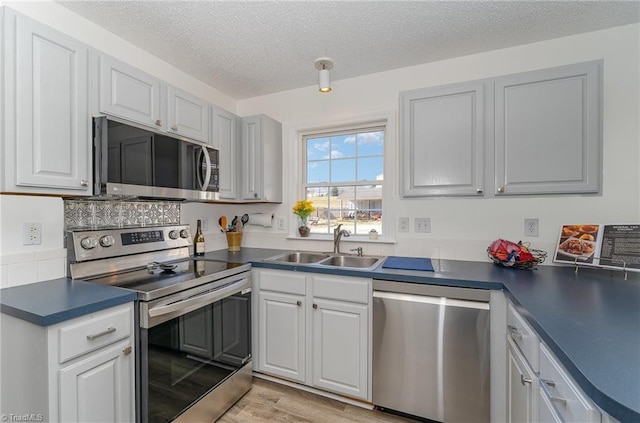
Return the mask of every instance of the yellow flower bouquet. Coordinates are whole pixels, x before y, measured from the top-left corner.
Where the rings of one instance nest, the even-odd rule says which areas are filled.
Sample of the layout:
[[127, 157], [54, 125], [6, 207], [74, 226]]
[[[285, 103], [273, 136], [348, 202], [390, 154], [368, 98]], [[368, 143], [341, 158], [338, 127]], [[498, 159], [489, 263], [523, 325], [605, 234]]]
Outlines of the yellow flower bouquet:
[[309, 235], [310, 230], [307, 224], [307, 220], [311, 213], [315, 212], [316, 210], [311, 201], [307, 200], [301, 200], [296, 203], [292, 209], [293, 213], [299, 216], [303, 224], [298, 228], [301, 236], [305, 237]]

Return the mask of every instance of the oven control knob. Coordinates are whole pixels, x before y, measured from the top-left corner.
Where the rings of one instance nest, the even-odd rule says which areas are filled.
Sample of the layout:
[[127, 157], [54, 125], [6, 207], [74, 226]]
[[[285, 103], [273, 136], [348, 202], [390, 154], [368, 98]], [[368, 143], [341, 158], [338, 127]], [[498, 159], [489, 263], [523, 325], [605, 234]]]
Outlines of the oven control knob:
[[99, 241], [100, 245], [103, 247], [109, 247], [115, 244], [115, 239], [113, 236], [107, 235], [106, 236], [102, 236]]
[[168, 235], [170, 239], [174, 240], [178, 238], [179, 236], [179, 232], [176, 230], [171, 230]]
[[189, 232], [185, 229], [184, 229], [180, 231], [180, 237], [183, 238], [188, 238], [189, 236]]
[[86, 237], [81, 239], [80, 243], [83, 249], [89, 250], [95, 248], [98, 244], [98, 243], [94, 237]]

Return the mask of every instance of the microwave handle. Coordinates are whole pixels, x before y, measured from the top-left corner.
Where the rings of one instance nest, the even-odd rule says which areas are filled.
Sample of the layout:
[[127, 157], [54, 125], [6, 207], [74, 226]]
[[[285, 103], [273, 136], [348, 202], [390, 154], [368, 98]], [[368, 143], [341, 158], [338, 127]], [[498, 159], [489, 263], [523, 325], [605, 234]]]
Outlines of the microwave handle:
[[[212, 171], [212, 166], [210, 157], [208, 152], [205, 147], [200, 147], [200, 154], [198, 160], [199, 168], [199, 172], [197, 172], [198, 176], [198, 181], [200, 184], [200, 188], [203, 192], [207, 190], [211, 179]], [[202, 171], [202, 157], [204, 154], [204, 159], [206, 163], [204, 167], [205, 169], [205, 173], [203, 178]]]

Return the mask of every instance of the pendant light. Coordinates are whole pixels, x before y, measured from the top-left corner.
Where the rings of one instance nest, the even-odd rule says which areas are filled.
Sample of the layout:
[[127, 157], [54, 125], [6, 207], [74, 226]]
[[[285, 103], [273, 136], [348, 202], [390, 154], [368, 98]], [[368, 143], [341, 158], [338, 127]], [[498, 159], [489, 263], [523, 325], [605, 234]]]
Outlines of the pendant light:
[[319, 70], [319, 81], [318, 83], [320, 92], [326, 93], [331, 91], [330, 78], [330, 74], [329, 70], [333, 68], [334, 63], [331, 59], [327, 58], [320, 58], [315, 61], [315, 68]]

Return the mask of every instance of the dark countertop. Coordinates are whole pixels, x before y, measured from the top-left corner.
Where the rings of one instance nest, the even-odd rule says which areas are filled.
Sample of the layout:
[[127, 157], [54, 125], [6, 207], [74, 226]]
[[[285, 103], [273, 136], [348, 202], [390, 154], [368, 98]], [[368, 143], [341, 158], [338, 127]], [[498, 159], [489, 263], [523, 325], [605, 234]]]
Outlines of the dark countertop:
[[8, 288], [0, 290], [0, 311], [4, 313], [41, 326], [48, 326], [84, 315], [126, 303], [136, 300], [137, 296], [135, 292], [103, 285], [81, 281], [73, 281], [69, 278], [61, 278], [53, 280]]
[[[504, 290], [505, 293], [553, 352], [584, 392], [602, 409], [622, 422], [640, 421], [640, 273], [629, 273], [626, 282], [622, 272], [597, 269], [581, 268], [576, 275], [574, 267], [540, 266], [534, 270], [508, 269], [489, 263], [442, 260], [432, 260], [435, 272], [386, 269], [379, 267], [373, 271], [327, 269], [313, 266], [299, 266], [262, 261], [264, 254], [251, 265], [258, 267], [334, 274], [396, 281], [475, 288]], [[250, 248], [244, 255], [251, 257]]]
[[[593, 269], [582, 269], [576, 274], [573, 267], [541, 266], [534, 270], [521, 270], [507, 269], [488, 263], [441, 260], [432, 260], [435, 272], [413, 271], [378, 268], [372, 271], [283, 264], [262, 261], [290, 250], [244, 248], [236, 254], [223, 250], [206, 253], [205, 258], [240, 263], [251, 263], [255, 267], [332, 274], [406, 282], [474, 288], [503, 290], [588, 396], [602, 409], [622, 422], [640, 421], [640, 273], [629, 273], [629, 280], [625, 281], [621, 272]], [[42, 326], [46, 326], [135, 300], [136, 294], [129, 291], [107, 286], [62, 278], [54, 280], [0, 290], [0, 311]]]

